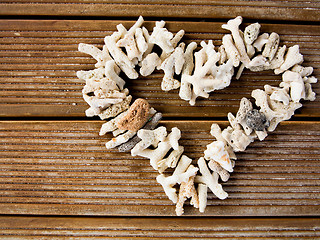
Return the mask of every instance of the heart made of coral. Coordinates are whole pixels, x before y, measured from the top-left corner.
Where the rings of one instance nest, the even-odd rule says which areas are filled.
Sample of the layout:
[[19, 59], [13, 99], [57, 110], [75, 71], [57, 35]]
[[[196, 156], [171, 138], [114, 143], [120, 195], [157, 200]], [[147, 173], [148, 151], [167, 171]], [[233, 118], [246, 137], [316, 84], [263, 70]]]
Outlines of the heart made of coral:
[[[317, 79], [312, 76], [313, 68], [301, 66], [303, 55], [299, 53], [299, 45], [290, 47], [280, 46], [280, 36], [274, 32], [260, 34], [260, 23], [255, 23], [247, 26], [243, 33], [239, 28], [242, 22], [242, 17], [235, 17], [221, 27], [231, 32], [223, 36], [221, 46], [216, 49], [211, 40], [201, 43], [201, 49], [196, 52], [197, 44], [192, 42], [186, 46], [181, 40], [184, 34], [184, 29], [174, 34], [166, 29], [164, 21], [156, 22], [151, 34], [143, 26], [144, 19], [140, 16], [136, 23], [128, 31], [121, 23], [117, 27], [117, 31], [110, 36], [105, 36], [103, 50], [84, 43], [79, 43], [79, 51], [90, 55], [97, 60], [94, 70], [77, 72], [77, 77], [87, 82], [82, 92], [84, 99], [90, 106], [86, 111], [87, 117], [97, 116], [106, 121], [101, 127], [100, 136], [112, 131], [114, 137], [106, 143], [106, 148], [117, 148], [121, 151], [130, 151], [133, 156], [137, 155], [150, 159], [151, 166], [161, 174], [156, 179], [163, 187], [166, 194], [176, 205], [176, 213], [180, 216], [183, 212], [183, 204], [187, 198], [191, 198], [190, 202], [203, 213], [207, 203], [207, 187], [220, 199], [228, 197], [218, 180], [227, 181], [234, 166], [235, 152], [242, 151], [257, 138], [261, 141], [266, 137], [268, 131], [274, 131], [277, 125], [282, 121], [290, 119], [296, 109], [302, 107], [300, 99], [315, 101], [315, 94], [312, 90], [311, 83], [316, 83]], [[208, 98], [210, 92], [228, 87], [235, 71], [237, 80], [245, 68], [255, 72], [273, 69], [275, 74], [282, 74], [282, 81], [277, 88], [265, 84], [264, 90], [259, 89], [253, 90], [251, 95], [255, 100], [256, 109], [247, 98], [242, 98], [236, 117], [232, 113], [228, 113], [229, 126], [223, 130], [216, 124], [212, 124], [210, 132], [217, 140], [208, 145], [203, 157], [197, 161], [197, 166], [192, 165], [192, 160], [184, 154], [184, 148], [177, 143], [182, 134], [178, 128], [173, 128], [168, 135], [166, 127], [156, 127], [162, 115], [150, 107], [146, 99], [138, 99], [130, 106], [132, 98], [128, 89], [124, 88], [125, 82], [119, 75], [121, 71], [130, 79], [137, 79], [139, 75], [148, 76], [156, 69], [165, 71], [160, 88], [164, 91], [179, 89], [179, 97], [194, 106], [198, 97]], [[168, 175], [163, 173], [168, 168], [174, 168], [173, 174]], [[160, 52], [155, 51], [156, 47]]]

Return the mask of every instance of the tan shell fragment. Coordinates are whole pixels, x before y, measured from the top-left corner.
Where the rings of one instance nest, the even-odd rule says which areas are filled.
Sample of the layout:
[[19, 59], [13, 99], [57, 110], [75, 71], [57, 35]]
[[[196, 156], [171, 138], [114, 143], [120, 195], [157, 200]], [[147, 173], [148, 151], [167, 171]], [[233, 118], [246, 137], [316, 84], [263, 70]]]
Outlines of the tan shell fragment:
[[176, 212], [177, 216], [181, 216], [184, 212], [183, 206], [185, 201], [188, 199], [186, 198], [191, 198], [190, 203], [192, 206], [193, 204], [195, 208], [199, 208], [199, 201], [197, 192], [194, 185], [194, 176], [191, 176], [187, 182], [183, 182], [181, 183], [179, 192], [178, 199], [176, 206]]
[[217, 162], [225, 169], [230, 172], [233, 172], [233, 169], [232, 164], [228, 153], [225, 149], [225, 145], [224, 142], [220, 141], [215, 141], [208, 145], [207, 144], [207, 148], [204, 152], [205, 156], [204, 156], [206, 160], [213, 160]]
[[147, 121], [150, 107], [148, 101], [140, 98], [140, 99], [135, 100], [128, 110], [127, 114], [118, 121], [117, 124], [118, 128], [122, 130], [138, 131], [141, 127], [142, 128], [146, 121]]

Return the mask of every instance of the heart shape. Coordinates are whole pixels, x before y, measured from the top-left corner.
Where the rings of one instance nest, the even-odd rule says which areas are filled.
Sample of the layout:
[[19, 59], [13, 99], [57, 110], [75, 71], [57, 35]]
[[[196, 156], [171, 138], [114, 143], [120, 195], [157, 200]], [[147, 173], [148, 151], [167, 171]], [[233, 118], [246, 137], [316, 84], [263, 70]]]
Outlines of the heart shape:
[[[219, 177], [226, 182], [234, 168], [235, 152], [242, 151], [257, 138], [261, 141], [267, 136], [267, 131], [273, 131], [280, 122], [291, 118], [295, 110], [301, 107], [300, 99], [313, 101], [316, 97], [310, 84], [318, 81], [312, 75], [313, 67], [302, 67], [303, 58], [298, 45], [286, 49], [286, 46], [279, 46], [280, 38], [277, 33], [260, 34], [260, 25], [256, 23], [247, 26], [243, 33], [239, 28], [243, 17], [236, 17], [221, 26], [232, 33], [223, 36], [221, 45], [217, 52], [211, 40], [201, 43], [202, 49], [194, 53], [197, 43], [190, 43], [186, 48], [183, 42], [179, 43], [184, 34], [183, 29], [174, 35], [164, 27], [165, 21], [157, 21], [151, 36], [146, 28], [142, 27], [144, 19], [140, 16], [136, 23], [128, 31], [121, 23], [117, 27], [118, 31], [105, 38], [105, 44], [102, 50], [87, 44], [79, 43], [79, 51], [89, 54], [97, 60], [94, 70], [77, 72], [78, 77], [86, 81], [82, 96], [91, 107], [85, 112], [87, 116], [97, 116], [108, 121], [102, 125], [100, 136], [112, 131], [114, 138], [105, 144], [107, 148], [117, 147], [121, 151], [131, 151], [132, 156], [138, 155], [148, 158], [152, 167], [161, 173], [156, 179], [163, 187], [166, 194], [176, 205], [176, 215], [183, 215], [183, 205], [187, 198], [191, 198], [190, 203], [204, 212], [206, 205], [208, 187], [219, 199], [225, 199], [228, 195], [218, 182]], [[223, 130], [216, 124], [212, 124], [210, 133], [217, 139], [207, 146], [204, 156], [197, 161], [197, 167], [191, 164], [192, 160], [183, 154], [184, 149], [178, 142], [181, 136], [180, 130], [174, 127], [168, 135], [166, 127], [156, 127], [161, 117], [144, 99], [138, 99], [130, 106], [131, 98], [128, 89], [124, 89], [125, 81], [118, 75], [123, 71], [128, 78], [135, 79], [139, 76], [136, 68], [139, 64], [141, 76], [150, 75], [156, 68], [165, 71], [161, 86], [164, 91], [180, 88], [179, 96], [194, 106], [198, 97], [208, 97], [210, 92], [228, 87], [234, 72], [234, 68], [239, 67], [235, 78], [240, 78], [242, 71], [246, 68], [255, 72], [272, 69], [277, 74], [282, 74], [282, 81], [278, 87], [265, 85], [264, 90], [256, 89], [251, 92], [259, 111], [247, 98], [242, 98], [236, 117], [230, 112], [227, 117], [231, 125]], [[165, 176], [164, 171], [168, 168], [175, 168], [171, 176]], [[161, 55], [153, 51], [155, 45], [161, 49]], [[175, 79], [177, 75], [181, 75], [180, 81]], [[176, 184], [180, 185], [178, 195]]]

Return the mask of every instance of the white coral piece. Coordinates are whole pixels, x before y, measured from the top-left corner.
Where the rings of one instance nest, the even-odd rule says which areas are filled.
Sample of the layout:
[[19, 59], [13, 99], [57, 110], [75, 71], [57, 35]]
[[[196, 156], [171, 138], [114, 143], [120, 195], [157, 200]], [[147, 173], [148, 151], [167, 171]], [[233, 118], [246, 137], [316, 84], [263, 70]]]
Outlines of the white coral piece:
[[210, 173], [210, 171], [208, 168], [204, 158], [202, 157], [198, 159], [198, 163], [199, 171], [202, 175], [201, 176], [197, 175], [194, 182], [206, 184], [211, 191], [220, 199], [224, 199], [228, 197], [228, 195], [223, 189], [221, 185], [221, 184], [218, 183], [218, 175], [216, 172]]
[[167, 132], [165, 127], [161, 126], [156, 129], [152, 130], [141, 129], [139, 130], [137, 136], [142, 140], [131, 150], [131, 154], [134, 156], [136, 155], [141, 151], [142, 151], [150, 146], [157, 147], [159, 142], [164, 141], [167, 135]]
[[240, 54], [238, 51], [238, 50], [234, 44], [233, 39], [232, 41], [232, 36], [229, 34], [225, 35], [224, 35], [222, 39], [222, 43], [223, 45], [228, 59], [231, 59], [234, 67], [238, 67], [240, 63]]
[[244, 35], [244, 40], [246, 44], [247, 45], [251, 45], [258, 37], [260, 30], [261, 25], [258, 23], [253, 23], [255, 24], [251, 24], [245, 28]]
[[[176, 48], [179, 42], [182, 38], [183, 37], [185, 32], [183, 31], [185, 30], [182, 30], [178, 31], [170, 41], [171, 44], [174, 49]], [[162, 51], [161, 56], [160, 54], [161, 63], [167, 59], [171, 54], [173, 52], [168, 52]], [[156, 68], [159, 69], [159, 68], [160, 67]]]
[[[174, 127], [175, 128], [172, 128], [171, 132], [164, 140], [159, 143], [156, 149], [151, 149], [147, 148], [145, 149], [141, 149], [138, 145], [138, 147], [131, 150], [132, 157], [137, 155], [150, 159], [150, 164], [155, 170], [159, 170], [159, 162], [164, 158], [171, 148], [175, 150], [179, 150], [179, 146], [178, 141], [179, 140], [181, 136], [181, 132], [178, 128]], [[149, 139], [152, 134], [144, 135], [139, 134], [142, 138], [142, 142], [151, 142], [148, 140], [144, 140], [144, 138], [148, 138]], [[144, 132], [149, 131], [147, 132], [154, 131], [156, 130], [146, 130], [142, 132]]]
[[253, 46], [254, 47], [259, 51], [257, 52], [261, 52], [264, 45], [268, 42], [269, 36], [269, 34], [268, 33], [264, 33], [262, 34], [254, 41]]
[[239, 28], [239, 27], [242, 22], [242, 18], [243, 17], [239, 16], [234, 19], [229, 20], [227, 23], [222, 25], [222, 28], [230, 31], [232, 35], [234, 42], [235, 46], [237, 49], [240, 55], [240, 61], [246, 66], [248, 66], [250, 59], [246, 51], [246, 49], [244, 41], [240, 33]]
[[249, 136], [245, 134], [244, 130], [240, 129], [235, 129], [229, 126], [223, 130], [222, 133], [223, 138], [227, 141], [228, 144], [232, 147], [235, 152], [244, 151], [249, 144], [254, 141], [254, 136]]
[[202, 214], [204, 212], [207, 205], [207, 188], [208, 188], [206, 184], [200, 183], [198, 185], [197, 193], [198, 191], [199, 206], [199, 210]]
[[288, 105], [291, 99], [290, 100], [290, 95], [288, 93], [289, 89], [287, 88], [272, 87], [269, 85], [265, 85], [264, 87], [265, 91], [269, 96], [270, 94], [270, 99], [275, 100], [281, 102], [285, 105]]
[[216, 140], [221, 141], [224, 143], [226, 151], [227, 151], [230, 158], [232, 159], [236, 159], [236, 156], [231, 146], [229, 146], [227, 142], [222, 135], [222, 133], [221, 129], [218, 124], [214, 123], [211, 125], [211, 129], [210, 134], [216, 138]]
[[173, 34], [170, 32], [165, 28], [164, 29], [165, 21], [157, 21], [149, 40], [149, 42], [157, 45], [166, 53], [170, 53], [174, 51], [174, 47], [172, 46], [171, 39], [173, 38]]
[[150, 53], [143, 59], [141, 63], [140, 74], [143, 76], [149, 76], [155, 69], [155, 68], [161, 64], [161, 61], [159, 57], [156, 53]]
[[292, 102], [290, 101], [288, 105], [286, 105], [281, 102], [270, 99], [270, 97], [265, 91], [258, 89], [252, 91], [252, 96], [256, 101], [255, 100], [256, 105], [260, 107], [260, 112], [264, 113], [267, 119], [270, 123], [270, 125], [267, 130], [271, 132], [275, 130], [276, 126], [282, 121], [290, 119], [296, 109], [300, 108], [303, 104], [296, 102]]
[[102, 50], [99, 49], [93, 45], [82, 43], [81, 42], [78, 46], [78, 50], [81, 52], [91, 55], [97, 62], [95, 65], [96, 68], [104, 67], [105, 63], [109, 60], [111, 60], [111, 58], [109, 54], [108, 49], [104, 45]]
[[187, 101], [191, 100], [192, 94], [191, 88], [191, 84], [185, 80], [185, 76], [189, 76], [192, 75], [193, 67], [194, 69], [193, 51], [196, 49], [197, 45], [195, 42], [191, 42], [187, 47], [185, 51], [184, 56], [185, 62], [183, 66], [181, 80], [181, 84], [180, 88], [179, 93], [180, 98]]
[[273, 59], [278, 49], [279, 44], [280, 42], [280, 38], [278, 34], [274, 32], [273, 31], [270, 35], [262, 53], [263, 56], [271, 60]]
[[197, 168], [192, 165], [191, 164], [192, 160], [186, 156], [184, 155], [183, 155], [180, 160], [178, 165], [172, 175], [167, 177], [163, 174], [159, 175], [157, 178], [157, 182], [161, 184], [165, 192], [168, 197], [173, 203], [177, 203], [178, 197], [176, 191], [174, 187], [175, 184], [181, 184], [182, 182], [186, 182], [188, 181], [190, 177], [195, 176], [198, 170], [198, 168]]
[[284, 58], [284, 62], [282, 64], [279, 68], [275, 69], [275, 74], [280, 74], [297, 64], [301, 64], [303, 61], [303, 56], [299, 51], [299, 45], [295, 45], [291, 47], [290, 47], [287, 52]]
[[183, 71], [182, 77], [184, 84], [184, 91], [183, 96], [187, 97], [191, 96], [189, 103], [194, 106], [196, 98], [200, 96], [207, 98], [209, 97], [209, 93], [215, 90], [223, 89], [229, 85], [233, 74], [233, 68], [232, 63], [233, 62], [229, 61], [225, 64], [216, 67], [216, 65], [220, 58], [220, 54], [214, 50], [214, 46], [211, 40], [206, 45], [205, 41], [201, 42], [202, 49], [195, 53], [195, 64], [194, 71], [192, 75], [189, 74], [190, 71]]
[[[128, 95], [124, 100], [119, 103], [113, 105], [109, 107], [104, 110], [99, 114], [98, 115], [102, 120], [117, 116], [119, 114], [127, 110], [132, 99], [132, 95]], [[89, 109], [86, 111], [86, 115], [89, 117], [94, 116], [93, 112]]]
[[147, 50], [148, 46], [146, 41], [143, 35], [142, 29], [140, 28], [144, 21], [142, 17], [143, 16], [140, 16], [134, 25], [128, 30], [121, 24], [117, 25], [118, 32], [121, 33], [121, 38], [117, 41], [116, 46], [119, 47], [125, 47], [128, 58], [132, 61], [133, 59], [140, 60], [142, 59], [143, 52]]
[[290, 96], [293, 102], [298, 102], [300, 101], [300, 99], [305, 98], [305, 89], [304, 82], [300, 74], [296, 72], [289, 71], [285, 71], [282, 75], [282, 79], [283, 83], [287, 83], [290, 84]]
[[162, 63], [160, 67], [164, 72], [164, 76], [161, 84], [161, 88], [163, 91], [167, 91], [179, 88], [180, 87], [180, 83], [178, 80], [174, 79], [174, 74], [180, 74], [182, 70], [182, 68], [185, 62], [184, 55], [184, 50], [185, 44], [181, 43], [166, 60]]

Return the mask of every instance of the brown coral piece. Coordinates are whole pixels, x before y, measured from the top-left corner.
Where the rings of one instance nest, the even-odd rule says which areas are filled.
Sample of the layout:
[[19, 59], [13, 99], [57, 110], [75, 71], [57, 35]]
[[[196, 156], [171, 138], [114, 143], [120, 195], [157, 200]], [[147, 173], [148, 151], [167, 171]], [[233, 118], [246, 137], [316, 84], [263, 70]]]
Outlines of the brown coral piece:
[[127, 114], [123, 117], [117, 122], [117, 126], [120, 130], [124, 130], [137, 131], [144, 126], [144, 125], [148, 119], [148, 116], [150, 107], [148, 101], [144, 99], [139, 98], [132, 104], [128, 110]]

